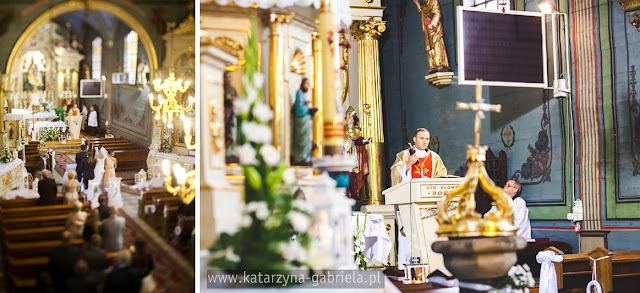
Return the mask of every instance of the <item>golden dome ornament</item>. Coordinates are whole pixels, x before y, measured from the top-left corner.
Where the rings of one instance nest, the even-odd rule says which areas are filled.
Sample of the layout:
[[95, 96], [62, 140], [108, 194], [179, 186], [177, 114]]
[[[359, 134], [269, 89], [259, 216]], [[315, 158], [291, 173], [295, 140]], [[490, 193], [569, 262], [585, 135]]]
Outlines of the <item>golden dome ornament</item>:
[[[486, 158], [487, 147], [479, 145], [481, 129], [481, 121], [484, 117], [484, 111], [495, 112], [501, 112], [501, 105], [485, 104], [481, 96], [481, 80], [477, 79], [476, 90], [476, 103], [464, 103], [458, 102], [455, 107], [459, 110], [470, 110], [476, 112], [474, 129], [475, 137], [475, 146], [467, 145], [467, 162], [468, 170], [461, 185], [446, 194], [438, 207], [437, 219], [440, 225], [436, 233], [441, 237], [459, 238], [468, 237], [481, 237], [512, 236], [516, 234], [516, 228], [513, 223], [512, 200], [502, 188], [496, 186], [487, 173], [484, 162]], [[491, 196], [498, 211], [488, 215], [483, 219], [481, 214], [475, 212], [476, 205], [475, 194], [478, 185]], [[448, 208], [457, 202], [455, 214], [448, 213]]]

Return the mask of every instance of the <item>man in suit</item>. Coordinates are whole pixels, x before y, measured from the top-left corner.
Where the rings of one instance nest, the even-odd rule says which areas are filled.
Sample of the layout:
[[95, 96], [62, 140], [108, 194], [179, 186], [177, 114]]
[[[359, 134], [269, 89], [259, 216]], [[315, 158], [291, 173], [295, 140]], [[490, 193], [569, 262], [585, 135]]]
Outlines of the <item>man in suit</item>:
[[50, 255], [49, 268], [49, 272], [53, 279], [56, 288], [56, 292], [66, 292], [65, 283], [67, 279], [72, 275], [74, 266], [81, 256], [81, 249], [71, 245], [72, 236], [70, 231], [66, 230], [62, 232], [61, 237], [62, 245], [52, 250]]
[[118, 216], [118, 208], [115, 206], [110, 206], [110, 217], [103, 221], [104, 249], [108, 252], [112, 252], [121, 250], [123, 246], [123, 234], [125, 227], [125, 218]]
[[40, 196], [38, 203], [40, 205], [54, 205], [56, 202], [56, 197], [58, 191], [56, 181], [52, 178], [53, 174], [48, 170], [43, 170], [43, 179], [38, 182], [38, 192]]
[[131, 260], [131, 252], [127, 249], [123, 249], [114, 256], [114, 268], [107, 276], [105, 280], [103, 293], [137, 293], [140, 291], [141, 287], [142, 276], [139, 269], [130, 266]]
[[110, 209], [108, 205], [106, 203], [106, 197], [105, 195], [101, 195], [98, 197], [99, 207], [97, 207], [100, 216], [100, 220], [103, 221], [109, 217], [110, 215]]
[[86, 146], [85, 144], [82, 144], [80, 148], [81, 148], [81, 152], [77, 153], [75, 158], [77, 178], [78, 182], [82, 182], [83, 176], [83, 170], [80, 170], [81, 162], [83, 160], [87, 159]]
[[83, 254], [89, 266], [90, 272], [103, 272], [106, 266], [106, 251], [102, 247], [102, 237], [96, 233], [91, 236], [91, 242], [88, 244], [83, 252]]

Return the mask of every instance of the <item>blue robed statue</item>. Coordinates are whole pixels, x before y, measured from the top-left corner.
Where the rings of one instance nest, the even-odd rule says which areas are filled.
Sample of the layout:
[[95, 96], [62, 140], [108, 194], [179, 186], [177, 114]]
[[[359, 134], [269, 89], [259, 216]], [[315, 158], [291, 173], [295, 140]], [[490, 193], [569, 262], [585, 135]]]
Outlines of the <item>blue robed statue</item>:
[[292, 108], [292, 134], [291, 157], [291, 165], [306, 166], [311, 166], [311, 155], [313, 143], [311, 135], [312, 133], [312, 118], [318, 110], [316, 107], [309, 107], [310, 103], [307, 98], [307, 93], [310, 87], [310, 83], [308, 78], [303, 78], [300, 88], [296, 93], [296, 97], [295, 102]]

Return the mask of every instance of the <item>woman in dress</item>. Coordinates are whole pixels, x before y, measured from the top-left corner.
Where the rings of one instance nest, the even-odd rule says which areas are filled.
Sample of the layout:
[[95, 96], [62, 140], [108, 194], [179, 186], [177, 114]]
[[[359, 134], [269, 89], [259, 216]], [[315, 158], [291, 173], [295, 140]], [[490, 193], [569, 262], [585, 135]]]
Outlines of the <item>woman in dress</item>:
[[123, 205], [123, 202], [120, 190], [119, 181], [117, 182], [111, 183], [110, 180], [116, 178], [115, 171], [117, 167], [117, 161], [113, 151], [108, 153], [105, 161], [105, 166], [104, 185], [108, 192], [108, 201], [110, 206], [116, 206], [122, 209]]
[[104, 161], [106, 157], [105, 155], [106, 149], [104, 152], [104, 147], [103, 147], [99, 150], [96, 146], [95, 151], [95, 159], [96, 163], [94, 171], [95, 175], [95, 179], [98, 183], [99, 181], [100, 188], [100, 192], [104, 194], [104, 190], [105, 186], [104, 187], [102, 183], [103, 181], [103, 175], [105, 171], [104, 165]]
[[63, 201], [64, 204], [75, 204], [78, 200], [78, 193], [80, 190], [80, 185], [76, 178], [76, 173], [73, 169], [68, 172], [68, 179], [64, 184], [62, 188], [62, 192], [64, 196]]
[[109, 153], [104, 162], [105, 173], [104, 176], [104, 186], [108, 187], [109, 185], [109, 180], [116, 177], [115, 171], [117, 167], [117, 160], [116, 160], [114, 152], [113, 151]]

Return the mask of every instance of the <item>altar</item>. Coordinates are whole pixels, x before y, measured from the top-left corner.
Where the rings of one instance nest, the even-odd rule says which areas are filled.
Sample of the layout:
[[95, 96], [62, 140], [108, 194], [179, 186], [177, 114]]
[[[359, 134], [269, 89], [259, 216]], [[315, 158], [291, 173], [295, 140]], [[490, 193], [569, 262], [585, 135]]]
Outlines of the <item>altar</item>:
[[64, 122], [60, 121], [55, 122], [45, 121], [37, 121], [34, 123], [31, 122], [27, 123], [28, 134], [31, 135], [33, 141], [41, 139], [40, 138], [40, 132], [41, 128], [50, 127], [58, 128], [58, 129], [62, 130], [62, 132], [66, 131], [66, 125]]
[[19, 159], [15, 159], [14, 161], [7, 163], [0, 163], [0, 195], [5, 195], [11, 190], [16, 188], [21, 187], [21, 183], [24, 183], [23, 173], [21, 172], [24, 168], [23, 161]]
[[195, 156], [188, 156], [180, 155], [173, 153], [166, 153], [155, 151], [150, 151], [147, 158], [148, 174], [150, 177], [154, 177], [162, 175], [162, 161], [167, 158], [170, 162], [171, 167], [172, 166], [177, 163], [181, 165], [185, 169], [185, 173], [195, 169]]
[[[419, 257], [421, 263], [429, 263], [429, 273], [445, 266], [442, 255], [431, 250], [431, 244], [438, 240], [447, 240], [439, 237], [435, 233], [439, 226], [436, 217], [438, 204], [444, 196], [445, 192], [453, 190], [462, 183], [462, 178], [416, 178], [396, 185], [383, 191], [386, 206], [398, 206], [399, 239], [398, 244], [398, 265], [406, 264], [413, 257]], [[406, 241], [401, 237], [402, 231], [406, 237]]]

